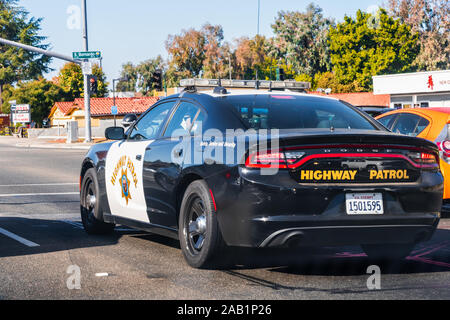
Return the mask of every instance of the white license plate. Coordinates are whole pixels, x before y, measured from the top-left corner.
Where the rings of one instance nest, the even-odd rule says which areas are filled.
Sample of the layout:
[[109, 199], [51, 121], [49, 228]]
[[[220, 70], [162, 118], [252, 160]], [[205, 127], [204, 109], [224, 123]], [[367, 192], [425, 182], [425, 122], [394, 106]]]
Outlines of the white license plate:
[[353, 193], [351, 194], [346, 194], [346, 206], [347, 214], [352, 215], [380, 215], [384, 214], [383, 202], [382, 193]]

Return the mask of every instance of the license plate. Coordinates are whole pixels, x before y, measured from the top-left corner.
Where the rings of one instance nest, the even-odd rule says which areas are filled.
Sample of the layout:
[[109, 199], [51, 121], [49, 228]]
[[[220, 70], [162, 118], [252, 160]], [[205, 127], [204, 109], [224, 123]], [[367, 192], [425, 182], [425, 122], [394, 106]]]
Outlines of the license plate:
[[354, 193], [352, 194], [346, 194], [346, 206], [347, 214], [352, 215], [380, 215], [384, 214], [383, 202], [382, 193]]

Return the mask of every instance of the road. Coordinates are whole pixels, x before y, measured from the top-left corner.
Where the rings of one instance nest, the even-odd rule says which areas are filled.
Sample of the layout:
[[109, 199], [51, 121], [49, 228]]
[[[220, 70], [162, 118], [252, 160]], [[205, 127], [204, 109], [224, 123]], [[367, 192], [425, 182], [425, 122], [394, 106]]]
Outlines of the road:
[[[88, 236], [82, 229], [80, 221], [78, 188], [79, 166], [86, 151], [15, 148], [15, 141], [8, 138], [0, 138], [0, 299], [228, 299], [450, 299], [450, 220], [442, 219], [439, 229], [431, 241], [419, 245], [406, 261], [381, 267], [381, 290], [369, 290], [367, 286], [369, 261], [358, 247], [306, 249], [297, 251], [254, 251], [233, 249], [229, 253], [235, 260], [236, 266], [230, 270], [196, 270], [189, 267], [184, 261], [177, 242], [161, 237], [122, 227], [109, 236]], [[73, 287], [74, 268], [79, 268], [81, 277], [79, 290]]]

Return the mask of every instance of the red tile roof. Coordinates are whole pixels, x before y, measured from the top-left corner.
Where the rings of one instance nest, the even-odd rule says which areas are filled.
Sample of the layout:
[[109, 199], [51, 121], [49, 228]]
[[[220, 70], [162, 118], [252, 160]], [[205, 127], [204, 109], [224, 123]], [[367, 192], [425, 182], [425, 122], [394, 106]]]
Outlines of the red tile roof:
[[73, 101], [69, 101], [71, 102], [56, 102], [53, 108], [57, 108], [65, 115], [66, 115], [74, 108], [75, 104]]
[[[116, 98], [116, 104], [118, 108], [118, 115], [124, 115], [130, 113], [142, 114], [150, 107], [160, 99], [157, 97], [141, 97], [139, 98]], [[111, 108], [113, 105], [113, 98], [92, 98], [90, 106], [91, 106], [91, 116], [104, 116], [111, 115]], [[79, 98], [72, 102], [56, 102], [53, 108], [57, 108], [61, 110], [67, 116], [74, 108], [84, 110], [84, 98]]]
[[326, 94], [318, 92], [310, 92], [310, 94], [317, 95], [326, 96], [342, 100], [351, 104], [355, 106], [383, 106], [390, 107], [390, 95], [375, 95], [371, 92], [349, 93], [339, 93], [326, 95]]

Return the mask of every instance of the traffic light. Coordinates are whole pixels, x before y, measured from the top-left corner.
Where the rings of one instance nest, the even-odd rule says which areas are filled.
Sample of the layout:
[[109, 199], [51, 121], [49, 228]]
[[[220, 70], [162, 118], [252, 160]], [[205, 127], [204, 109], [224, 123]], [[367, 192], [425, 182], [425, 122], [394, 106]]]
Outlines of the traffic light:
[[163, 75], [162, 70], [158, 69], [157, 71], [156, 69], [152, 76], [151, 83], [154, 90], [161, 91], [163, 90]]
[[277, 81], [284, 81], [285, 79], [285, 73], [283, 68], [277, 68], [277, 76], [276, 74], [277, 78]]
[[89, 80], [89, 86], [91, 95], [94, 95], [98, 93], [98, 80], [96, 76], [91, 76]]

